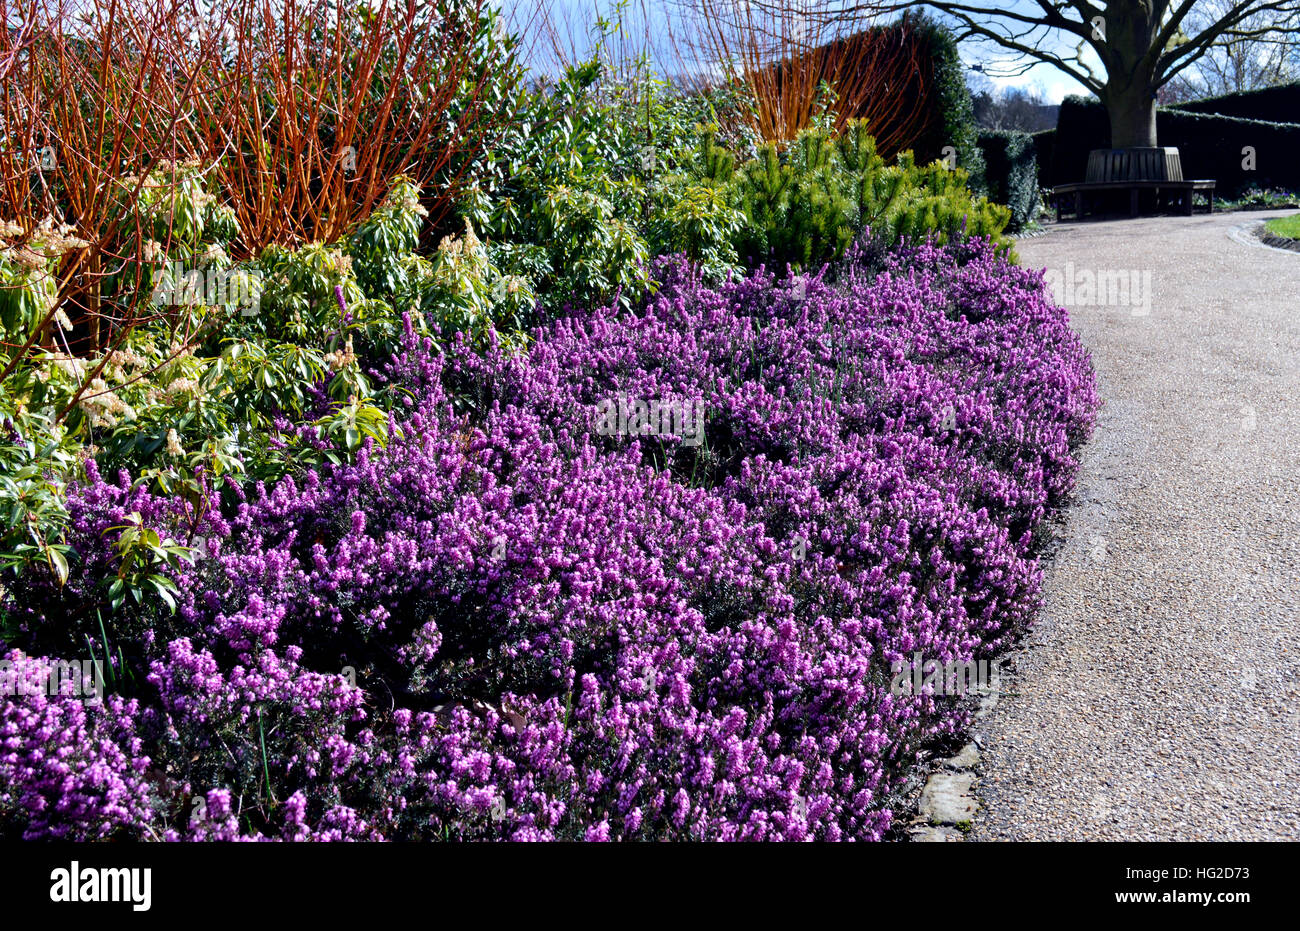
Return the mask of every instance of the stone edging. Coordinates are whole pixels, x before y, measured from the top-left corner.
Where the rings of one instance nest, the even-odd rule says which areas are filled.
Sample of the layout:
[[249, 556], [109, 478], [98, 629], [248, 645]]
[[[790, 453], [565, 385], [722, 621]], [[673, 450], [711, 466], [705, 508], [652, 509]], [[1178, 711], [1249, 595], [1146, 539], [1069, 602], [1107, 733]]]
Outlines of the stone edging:
[[[907, 831], [909, 840], [916, 842], [963, 842], [971, 829], [980, 806], [976, 793], [977, 768], [981, 760], [978, 737], [974, 737], [955, 754], [938, 762], [938, 768], [928, 777], [920, 795], [916, 816]], [[981, 699], [974, 717], [976, 721], [982, 719], [996, 706], [1001, 687], [1002, 676], [996, 664], [991, 682], [992, 690]]]
[[1266, 226], [1260, 234], [1260, 241], [1264, 244], [1273, 248], [1281, 249], [1296, 252], [1300, 252], [1300, 240], [1279, 236], [1270, 232]]
[[1287, 252], [1300, 253], [1300, 241], [1277, 236], [1268, 232], [1263, 221], [1255, 221], [1231, 227], [1228, 231], [1228, 236], [1238, 243]]

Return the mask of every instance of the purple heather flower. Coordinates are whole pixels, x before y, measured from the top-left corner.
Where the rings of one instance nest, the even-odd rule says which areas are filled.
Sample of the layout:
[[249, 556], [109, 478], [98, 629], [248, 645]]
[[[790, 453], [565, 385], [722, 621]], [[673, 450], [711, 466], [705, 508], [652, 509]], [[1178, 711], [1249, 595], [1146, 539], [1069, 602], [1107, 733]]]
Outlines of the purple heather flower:
[[[964, 726], [963, 705], [943, 697], [890, 693], [890, 664], [918, 652], [940, 661], [986, 658], [1027, 628], [1039, 603], [1038, 533], [1075, 480], [1074, 447], [1090, 433], [1098, 401], [1089, 357], [1037, 274], [1005, 263], [985, 241], [898, 249], [878, 274], [852, 254], [791, 303], [764, 269], [710, 289], [680, 260], [657, 262], [658, 292], [641, 306], [574, 312], [536, 330], [526, 352], [433, 345], [411, 331], [384, 374], [412, 400], [394, 414], [389, 445], [266, 485], [227, 485], [200, 502], [154, 495], [125, 476], [106, 483], [93, 463], [68, 497], [74, 564], [65, 587], [38, 573], [6, 581], [5, 610], [30, 656], [60, 656], [79, 649], [116, 566], [116, 530], [130, 513], [179, 539], [213, 538], [212, 556], [174, 570], [181, 601], [176, 614], [127, 607], [105, 621], [139, 680], [129, 702], [113, 696], [98, 710], [62, 696], [0, 703], [0, 831], [36, 836], [225, 839], [879, 839], [891, 826], [890, 800], [925, 745]], [[670, 435], [599, 435], [590, 412], [608, 397], [701, 399], [706, 413], [701, 446]], [[209, 819], [190, 823], [187, 797], [205, 797]]]

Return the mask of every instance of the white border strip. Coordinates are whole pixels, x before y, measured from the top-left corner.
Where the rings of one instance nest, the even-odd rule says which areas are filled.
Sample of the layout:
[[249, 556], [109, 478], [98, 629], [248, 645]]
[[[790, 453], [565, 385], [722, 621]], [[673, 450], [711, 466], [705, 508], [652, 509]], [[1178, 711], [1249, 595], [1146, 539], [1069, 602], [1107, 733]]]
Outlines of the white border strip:
[[1231, 227], [1227, 231], [1228, 237], [1241, 244], [1263, 248], [1300, 257], [1300, 252], [1293, 250], [1271, 245], [1262, 241], [1256, 234], [1265, 225], [1263, 219]]

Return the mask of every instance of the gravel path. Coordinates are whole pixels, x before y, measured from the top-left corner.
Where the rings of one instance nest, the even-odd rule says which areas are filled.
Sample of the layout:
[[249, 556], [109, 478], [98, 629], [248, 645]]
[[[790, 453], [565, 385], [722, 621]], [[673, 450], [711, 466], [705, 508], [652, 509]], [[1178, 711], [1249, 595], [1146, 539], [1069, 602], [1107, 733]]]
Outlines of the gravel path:
[[[1300, 838], [1300, 348], [1300, 255], [1247, 243], [1235, 228], [1292, 211], [1067, 224], [1017, 246], [1024, 265], [1057, 270], [1074, 325], [1093, 354], [1104, 404], [1093, 441], [1084, 448], [1076, 502], [1065, 515], [1063, 547], [1047, 568], [1044, 606], [1039, 625], [1003, 666], [1003, 696], [974, 729], [983, 754], [977, 790], [983, 807], [971, 840], [1240, 840]], [[1086, 272], [1150, 272], [1150, 308], [1088, 303]]]

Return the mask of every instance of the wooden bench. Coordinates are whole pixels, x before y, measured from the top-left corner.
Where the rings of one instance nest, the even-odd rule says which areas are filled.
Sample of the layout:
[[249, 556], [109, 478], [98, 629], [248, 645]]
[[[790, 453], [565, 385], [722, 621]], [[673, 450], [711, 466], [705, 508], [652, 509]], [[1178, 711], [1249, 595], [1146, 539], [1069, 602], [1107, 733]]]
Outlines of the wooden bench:
[[1177, 205], [1185, 215], [1192, 215], [1195, 193], [1205, 193], [1209, 212], [1213, 212], [1214, 180], [1187, 180], [1183, 178], [1178, 149], [1173, 147], [1146, 147], [1124, 149], [1101, 149], [1090, 151], [1085, 181], [1055, 186], [1052, 190], [1057, 220], [1061, 220], [1063, 203], [1070, 203], [1075, 219], [1083, 219], [1088, 202], [1087, 195], [1094, 192], [1129, 191], [1129, 212], [1131, 217], [1138, 217], [1141, 191], [1154, 191], [1157, 208]]

